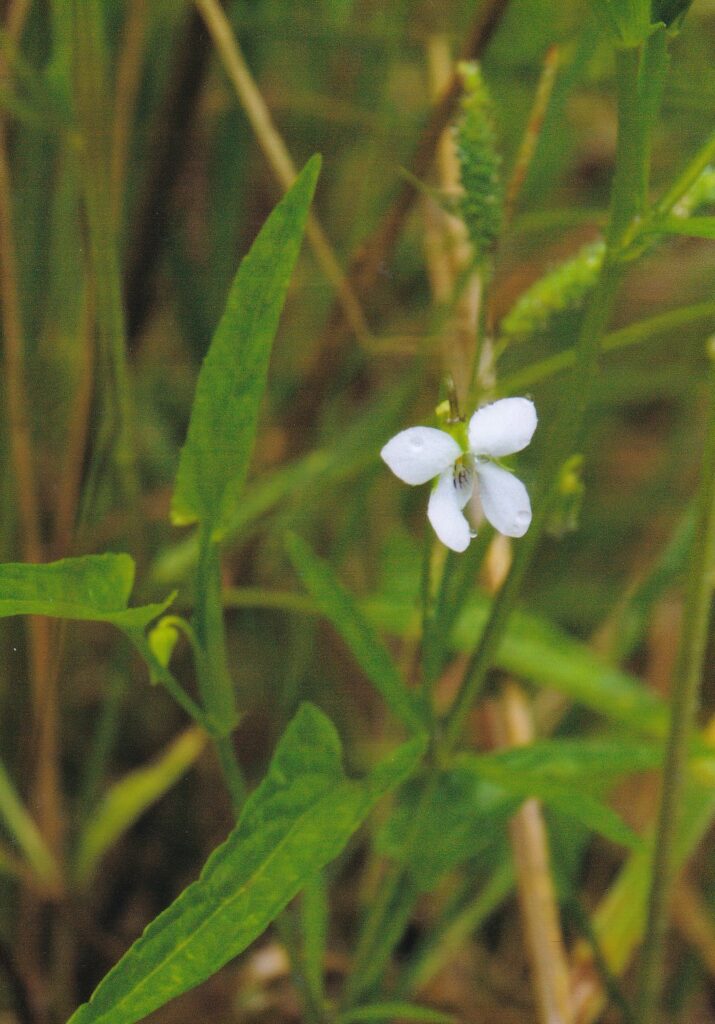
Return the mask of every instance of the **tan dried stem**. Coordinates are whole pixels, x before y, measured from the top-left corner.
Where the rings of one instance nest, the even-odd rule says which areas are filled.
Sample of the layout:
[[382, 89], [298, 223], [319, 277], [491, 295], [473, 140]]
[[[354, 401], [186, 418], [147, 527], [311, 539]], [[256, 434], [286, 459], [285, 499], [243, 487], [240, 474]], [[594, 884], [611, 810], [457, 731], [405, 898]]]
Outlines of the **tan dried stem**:
[[677, 884], [671, 910], [673, 922], [677, 930], [691, 947], [697, 952], [698, 956], [711, 978], [715, 978], [715, 930], [713, 926], [711, 910], [707, 907], [704, 899], [691, 880], [682, 877]]
[[[12, 185], [7, 142], [7, 119], [0, 114], [0, 295], [4, 348], [5, 393], [10, 451], [17, 494], [20, 542], [23, 559], [28, 562], [42, 562], [44, 553], [42, 539], [29, 401], [26, 382], [25, 343], [18, 284], [12, 202]], [[36, 767], [33, 793], [40, 831], [52, 850], [56, 852], [59, 846], [61, 819], [58, 771], [58, 712], [56, 687], [51, 658], [52, 641], [51, 624], [47, 619], [31, 617], [27, 624], [36, 749]], [[5, 23], [15, 42], [20, 38], [28, 5], [21, 3], [11, 7]], [[0, 76], [5, 77], [9, 71], [2, 60]]]
[[[472, 250], [465, 225], [461, 219], [437, 207], [432, 199], [426, 200], [426, 256], [434, 296], [438, 304], [447, 305], [454, 302], [456, 291], [473, 262]], [[464, 282], [456, 299], [453, 315], [445, 326], [443, 334], [443, 359], [445, 370], [453, 377], [462, 413], [470, 390], [472, 370], [478, 335], [482, 288], [481, 276], [475, 270]], [[452, 131], [445, 129], [437, 145], [436, 162], [440, 190], [448, 199], [457, 199], [462, 193], [459, 163]], [[433, 34], [427, 40], [427, 58], [432, 99], [440, 95], [453, 76], [453, 59], [446, 36]]]
[[87, 286], [77, 339], [81, 354], [81, 363], [75, 391], [71, 405], [71, 416], [68, 428], [66, 450], [57, 502], [53, 533], [53, 553], [58, 559], [72, 553], [75, 522], [81, 492], [84, 457], [87, 443], [94, 382], [95, 350], [93, 334], [94, 324], [94, 312], [90, 282]]
[[[565, 951], [554, 884], [551, 871], [547, 832], [539, 802], [529, 798], [510, 821], [510, 836], [517, 878], [521, 916], [524, 927], [526, 948], [531, 967], [540, 1024], [573, 1024], [568, 962]], [[520, 687], [509, 680], [503, 688], [498, 707], [503, 744], [507, 746], [527, 745], [533, 741], [534, 735], [529, 703]]]
[[[275, 125], [265, 101], [252, 76], [227, 18], [217, 0], [195, 0], [196, 6], [204, 20], [224, 67], [276, 180], [283, 190], [288, 190], [296, 179], [297, 173], [295, 165], [286, 145]], [[370, 341], [371, 333], [361, 305], [343, 271], [325, 232], [314, 214], [309, 213], [306, 233], [317, 261], [330, 284], [335, 290], [346, 320], [359, 341]]]
[[547, 51], [543, 64], [532, 107], [516, 157], [512, 173], [506, 188], [504, 210], [504, 225], [509, 226], [515, 213], [516, 205], [534, 156], [554, 86], [560, 61], [560, 48], [553, 44]]
[[130, 130], [141, 79], [142, 59], [147, 23], [147, 0], [130, 0], [124, 27], [124, 33], [117, 68], [114, 103], [114, 115], [112, 127], [110, 150], [110, 188], [112, 216], [115, 224], [119, 224], [129, 148]]

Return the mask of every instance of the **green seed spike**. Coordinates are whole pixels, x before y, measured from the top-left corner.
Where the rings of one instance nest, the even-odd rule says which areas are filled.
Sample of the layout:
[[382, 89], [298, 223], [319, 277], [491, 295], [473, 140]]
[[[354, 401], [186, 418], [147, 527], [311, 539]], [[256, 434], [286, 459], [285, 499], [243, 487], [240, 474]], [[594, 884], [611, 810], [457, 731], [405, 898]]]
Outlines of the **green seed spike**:
[[579, 308], [597, 280], [605, 251], [605, 244], [602, 238], [583, 246], [575, 256], [557, 266], [538, 280], [520, 296], [510, 311], [501, 321], [501, 335], [510, 341], [520, 341], [548, 328], [553, 317], [560, 313]]
[[[605, 243], [601, 238], [585, 245], [571, 258], [559, 264], [539, 279], [521, 295], [501, 322], [501, 338], [510, 342], [522, 341], [549, 328], [554, 317], [562, 313], [579, 309], [596, 282], [605, 252]], [[715, 205], [715, 168], [708, 165], [672, 211], [676, 217], [689, 217], [700, 208]]]
[[464, 194], [459, 205], [459, 211], [466, 226], [476, 259], [480, 260], [489, 252], [498, 236], [502, 219], [503, 191], [499, 173], [501, 158], [497, 150], [491, 100], [484, 84], [479, 66], [476, 62], [463, 62], [458, 66], [465, 86], [461, 104], [461, 117], [455, 127], [455, 139]]

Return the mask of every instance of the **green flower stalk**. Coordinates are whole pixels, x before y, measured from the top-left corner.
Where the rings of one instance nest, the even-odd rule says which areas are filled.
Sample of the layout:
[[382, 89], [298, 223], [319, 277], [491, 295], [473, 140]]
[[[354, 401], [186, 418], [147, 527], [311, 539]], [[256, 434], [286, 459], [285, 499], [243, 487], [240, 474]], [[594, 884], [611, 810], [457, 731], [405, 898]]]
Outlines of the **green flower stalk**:
[[[501, 322], [501, 338], [509, 342], [522, 341], [550, 329], [554, 318], [560, 314], [579, 311], [596, 284], [602, 265], [606, 247], [603, 239], [599, 238], [582, 246], [574, 256], [558, 264], [522, 293]], [[674, 216], [685, 219], [696, 211], [715, 203], [715, 168], [708, 166], [672, 210]], [[662, 237], [654, 234], [653, 243]]]
[[538, 280], [520, 296], [501, 324], [502, 337], [510, 341], [521, 341], [549, 328], [554, 317], [562, 312], [579, 310], [589, 293], [593, 290], [600, 274], [606, 247], [603, 239], [598, 239], [583, 246], [575, 256], [558, 265]]

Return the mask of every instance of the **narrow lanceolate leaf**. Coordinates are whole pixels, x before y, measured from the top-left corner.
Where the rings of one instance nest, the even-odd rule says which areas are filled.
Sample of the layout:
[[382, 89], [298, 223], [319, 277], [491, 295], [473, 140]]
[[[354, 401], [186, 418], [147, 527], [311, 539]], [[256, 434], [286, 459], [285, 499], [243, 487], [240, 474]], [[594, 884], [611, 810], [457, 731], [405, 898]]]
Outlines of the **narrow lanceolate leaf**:
[[[636, 730], [637, 734], [661, 738], [667, 733], [668, 711], [666, 703], [636, 677], [606, 662], [555, 624], [538, 614], [516, 611], [512, 616], [494, 663], [503, 670], [560, 693], [610, 719]], [[470, 652], [479, 640], [489, 612], [490, 598], [477, 592], [467, 604], [457, 622], [449, 643], [454, 650]], [[379, 622], [388, 633], [406, 636], [415, 628], [412, 605], [376, 597], [363, 603], [363, 610], [370, 622]]]
[[707, 239], [715, 239], [715, 216], [701, 216], [685, 218], [672, 217], [662, 221], [655, 222], [653, 227], [654, 231]]
[[286, 543], [289, 555], [306, 588], [316, 602], [320, 611], [333, 625], [350, 649], [359, 665], [396, 716], [414, 731], [425, 729], [414, 702], [394, 662], [373, 628], [361, 612], [351, 594], [344, 588], [327, 562], [315, 555], [305, 541], [295, 535], [289, 535]]
[[[546, 805], [579, 822], [587, 828], [618, 844], [634, 849], [642, 845], [641, 839], [602, 798], [589, 792], [589, 782], [587, 771], [580, 771], [576, 762], [571, 765], [572, 774], [565, 772], [563, 777], [547, 770], [548, 760], [540, 770], [533, 770], [520, 774], [508, 757], [498, 755], [478, 756], [463, 755], [465, 764], [478, 776], [496, 785], [506, 793], [519, 798], [536, 797]], [[655, 754], [650, 759], [644, 758], [639, 764], [657, 764], [660, 758]], [[550, 744], [542, 744], [542, 753], [548, 758]], [[555, 756], [558, 757], [558, 743], [554, 740]], [[586, 766], [592, 762], [587, 757]], [[519, 764], [518, 756], [514, 761]]]
[[41, 564], [8, 563], [0, 566], [0, 617], [29, 614], [72, 619], [110, 622], [122, 629], [141, 630], [153, 619], [163, 612], [173, 599], [173, 594], [162, 603], [132, 608], [127, 607], [134, 581], [135, 564], [128, 554], [103, 554], [64, 559], [53, 563]]
[[337, 856], [378, 799], [414, 771], [425, 748], [419, 738], [404, 745], [362, 781], [350, 780], [343, 771], [340, 740], [331, 722], [315, 707], [304, 703], [281, 739], [265, 779], [247, 802], [240, 819], [227, 841], [210, 856], [198, 881], [189, 886], [149, 927], [101, 983], [88, 1003], [79, 1008], [70, 1020], [74, 1024], [133, 1024], [178, 995], [203, 981], [248, 946], [266, 927], [319, 869]]
[[271, 348], [300, 246], [320, 167], [320, 158], [314, 155], [268, 219], [239, 268], [231, 288], [224, 314], [217, 328], [200, 373], [186, 441], [181, 456], [172, 505], [172, 518], [176, 524], [203, 522], [220, 539], [235, 514], [235, 504], [244, 483], [254, 443], [258, 413], [266, 382]]
[[[623, 846], [639, 848], [641, 842], [605, 802], [605, 796], [618, 778], [659, 766], [662, 756], [660, 745], [619, 738], [548, 740], [484, 755], [461, 754], [438, 778], [418, 847], [408, 850], [410, 870], [421, 889], [431, 890], [448, 870], [488, 849], [503, 832], [506, 822], [523, 800], [531, 796]], [[396, 860], [405, 859], [404, 837], [423, 797], [415, 780], [402, 788], [396, 807], [378, 836], [378, 851]]]
[[159, 758], [149, 765], [136, 770], [118, 781], [103, 796], [87, 824], [79, 843], [75, 867], [75, 876], [80, 883], [86, 883], [101, 857], [134, 822], [181, 778], [198, 757], [205, 745], [207, 737], [205, 732], [196, 728], [190, 728], [172, 742]]
[[55, 860], [46, 845], [33, 819], [20, 798], [3, 764], [0, 761], [0, 819], [36, 876], [43, 884], [51, 888], [58, 884], [60, 875]]

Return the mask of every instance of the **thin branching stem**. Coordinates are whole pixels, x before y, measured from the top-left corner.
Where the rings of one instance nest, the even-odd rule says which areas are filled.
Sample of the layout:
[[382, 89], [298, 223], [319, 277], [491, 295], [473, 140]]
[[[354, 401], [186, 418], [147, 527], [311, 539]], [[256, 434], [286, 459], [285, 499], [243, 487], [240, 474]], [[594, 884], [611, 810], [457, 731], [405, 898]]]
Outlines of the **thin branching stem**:
[[634, 223], [641, 215], [647, 198], [650, 158], [650, 130], [666, 57], [662, 30], [658, 30], [644, 45], [619, 54], [617, 67], [619, 116], [617, 149], [606, 254], [600, 275], [583, 317], [574, 355], [575, 362], [569, 389], [569, 401], [562, 404], [560, 415], [554, 426], [534, 495], [534, 515], [529, 531], [516, 547], [512, 567], [492, 606], [491, 612], [479, 641], [468, 663], [461, 687], [446, 723], [441, 748], [443, 756], [448, 757], [459, 742], [467, 715], [483, 686], [524, 580], [529, 569], [558, 491], [558, 482], [563, 465], [577, 447], [594, 385], [602, 339], [624, 271], [623, 250]]
[[695, 723], [706, 647], [715, 562], [715, 366], [711, 364], [708, 375], [709, 397], [709, 418], [703, 454], [700, 485], [696, 501], [696, 529], [692, 549], [685, 602], [683, 630], [673, 682], [671, 723], [664, 762], [647, 921], [642, 957], [637, 1018], [638, 1024], [647, 1024], [656, 1019], [658, 1003], [663, 983], [663, 961], [669, 902], [675, 881], [677, 868], [675, 847], [680, 825], [680, 811], [687, 778], [688, 746]]
[[[204, 708], [208, 715], [228, 730], [234, 728], [238, 720], [233, 682], [228, 665], [223, 607], [221, 591], [220, 549], [211, 537], [209, 528], [201, 527], [200, 548], [196, 585], [195, 629], [198, 647], [196, 663], [199, 687]], [[236, 815], [240, 814], [246, 795], [246, 786], [229, 731], [227, 735], [213, 736], [218, 757]]]

